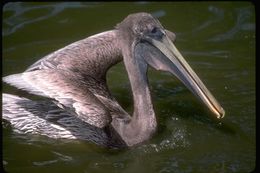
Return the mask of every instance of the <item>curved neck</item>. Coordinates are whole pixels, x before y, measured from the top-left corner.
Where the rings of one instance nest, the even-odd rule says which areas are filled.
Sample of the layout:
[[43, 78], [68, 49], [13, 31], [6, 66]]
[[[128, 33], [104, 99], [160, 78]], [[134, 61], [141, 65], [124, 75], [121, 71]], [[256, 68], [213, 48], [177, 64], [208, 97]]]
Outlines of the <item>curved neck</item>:
[[147, 75], [147, 65], [143, 59], [140, 55], [131, 53], [132, 51], [127, 50], [123, 50], [124, 62], [128, 75], [130, 82], [133, 95], [134, 105], [134, 110], [131, 121], [123, 127], [119, 133], [124, 141], [130, 146], [137, 144], [146, 140], [150, 138], [155, 131], [157, 126], [156, 118], [155, 115], [151, 99], [150, 91], [149, 89]]

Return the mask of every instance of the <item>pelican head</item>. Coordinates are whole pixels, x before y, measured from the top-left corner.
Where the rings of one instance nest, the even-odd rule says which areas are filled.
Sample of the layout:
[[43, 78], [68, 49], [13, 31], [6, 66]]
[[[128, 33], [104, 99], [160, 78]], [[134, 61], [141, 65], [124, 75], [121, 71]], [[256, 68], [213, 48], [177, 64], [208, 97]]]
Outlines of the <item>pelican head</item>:
[[[192, 69], [178, 50], [173, 43], [175, 39], [175, 35], [171, 32], [163, 28], [159, 21], [151, 15], [147, 13], [136, 13], [128, 16], [119, 24], [115, 27], [122, 33], [120, 34], [123, 47], [122, 49], [124, 57], [124, 62], [129, 74], [133, 75], [137, 72], [132, 70], [140, 70], [140, 75], [145, 78], [147, 66], [148, 65], [157, 70], [169, 72], [174, 75], [196, 96], [201, 100], [218, 119], [223, 118], [225, 114], [225, 112], [218, 102], [211, 93], [206, 87], [197, 75]], [[132, 68], [132, 66], [139, 66], [136, 68]], [[142, 82], [138, 84], [142, 86]], [[131, 76], [130, 79], [131, 82]]]

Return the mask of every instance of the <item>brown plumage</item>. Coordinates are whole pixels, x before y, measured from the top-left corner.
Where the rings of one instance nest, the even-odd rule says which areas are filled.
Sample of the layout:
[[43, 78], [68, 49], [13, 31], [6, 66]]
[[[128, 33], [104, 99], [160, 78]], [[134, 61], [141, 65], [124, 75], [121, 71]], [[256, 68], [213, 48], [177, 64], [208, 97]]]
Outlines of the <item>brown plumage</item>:
[[[76, 42], [54, 52], [44, 57], [28, 68], [25, 72], [4, 77], [4, 81], [20, 89], [26, 90], [30, 93], [49, 98], [49, 101], [34, 101], [27, 99], [5, 94], [3, 96], [3, 118], [12, 122], [17, 116], [17, 109], [27, 112], [23, 123], [18, 124], [10, 123], [16, 128], [26, 130], [20, 124], [28, 124], [30, 120], [26, 120], [26, 116], [30, 116], [40, 120], [45, 123], [45, 129], [48, 125], [53, 128], [57, 127], [57, 131], [52, 130], [54, 135], [38, 129], [41, 127], [33, 127], [29, 132], [42, 134], [51, 137], [62, 138], [64, 135], [67, 138], [78, 138], [91, 141], [101, 145], [114, 146], [132, 146], [149, 139], [154, 133], [157, 127], [157, 123], [151, 99], [147, 76], [147, 68], [150, 66], [156, 69], [169, 72], [175, 75], [197, 96], [201, 99], [218, 118], [224, 117], [224, 111], [197, 76], [189, 66], [175, 47], [170, 40], [175, 40], [175, 35], [171, 32], [163, 28], [159, 21], [147, 13], [138, 13], [130, 15], [117, 25], [115, 29], [98, 34]], [[133, 115], [131, 116], [124, 110], [110, 93], [106, 83], [106, 74], [110, 67], [116, 64], [123, 60], [127, 71], [133, 93], [134, 105]]]

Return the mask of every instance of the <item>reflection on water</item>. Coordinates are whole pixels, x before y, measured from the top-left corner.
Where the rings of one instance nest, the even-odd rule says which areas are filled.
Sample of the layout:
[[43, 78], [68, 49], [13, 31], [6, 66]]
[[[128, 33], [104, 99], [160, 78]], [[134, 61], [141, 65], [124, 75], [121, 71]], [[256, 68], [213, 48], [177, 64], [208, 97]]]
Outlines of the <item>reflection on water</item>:
[[[129, 13], [146, 11], [159, 18], [163, 25], [168, 29], [177, 33], [176, 46], [226, 110], [226, 116], [221, 123], [215, 122], [185, 87], [175, 78], [168, 74], [149, 70], [149, 76], [154, 105], [159, 125], [158, 133], [150, 140], [141, 145], [125, 151], [108, 150], [82, 141], [60, 140], [55, 140], [37, 136], [16, 134], [8, 124], [3, 124], [3, 163], [8, 172], [14, 172], [21, 170], [28, 172], [51, 172], [57, 170], [64, 172], [174, 172], [249, 172], [254, 168], [255, 160], [255, 14], [254, 7], [249, 3], [208, 2], [200, 3], [170, 3], [141, 2], [125, 3], [103, 3], [64, 2], [60, 3], [7, 3], [3, 9], [3, 75], [20, 72], [39, 58], [59, 48], [97, 32], [111, 29]], [[126, 110], [131, 110], [132, 100], [129, 83], [123, 65], [119, 64], [111, 69], [108, 75], [109, 86], [115, 96]], [[10, 93], [20, 93], [15, 89], [3, 84], [3, 91]]]

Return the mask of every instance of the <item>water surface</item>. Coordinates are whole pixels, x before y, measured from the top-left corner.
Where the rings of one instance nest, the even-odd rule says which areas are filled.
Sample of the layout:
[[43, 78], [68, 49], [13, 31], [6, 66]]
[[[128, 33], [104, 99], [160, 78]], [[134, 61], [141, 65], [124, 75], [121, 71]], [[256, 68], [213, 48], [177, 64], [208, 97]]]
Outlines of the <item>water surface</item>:
[[[73, 42], [94, 34], [111, 29], [126, 16], [131, 13], [143, 11], [148, 12], [159, 18], [164, 27], [176, 33], [177, 37], [176, 46], [180, 51], [194, 70], [221, 104], [227, 113], [222, 122], [216, 122], [206, 108], [174, 77], [166, 73], [149, 70], [149, 77], [154, 106], [159, 124], [159, 130], [152, 139], [137, 147], [122, 151], [106, 149], [83, 141], [55, 140], [40, 136], [24, 135], [14, 132], [10, 126], [4, 124], [3, 131], [3, 159], [4, 169], [9, 172], [36, 172], [40, 173], [49, 172], [105, 172], [109, 173], [120, 172], [145, 172], [149, 173], [186, 172], [251, 172], [255, 166], [255, 138], [255, 10], [252, 4], [245, 2], [179, 2], [175, 3], [169, 2], [162, 3], [150, 2], [114, 3], [82, 3], [78, 2], [70, 3], [8, 3], [3, 7], [2, 52], [3, 76], [24, 71], [27, 67], [40, 58]], [[122, 62], [111, 69], [108, 74], [108, 83], [113, 94], [127, 111], [132, 112], [132, 100], [129, 83]], [[27, 95], [19, 92], [14, 88], [3, 84], [3, 92]]]

